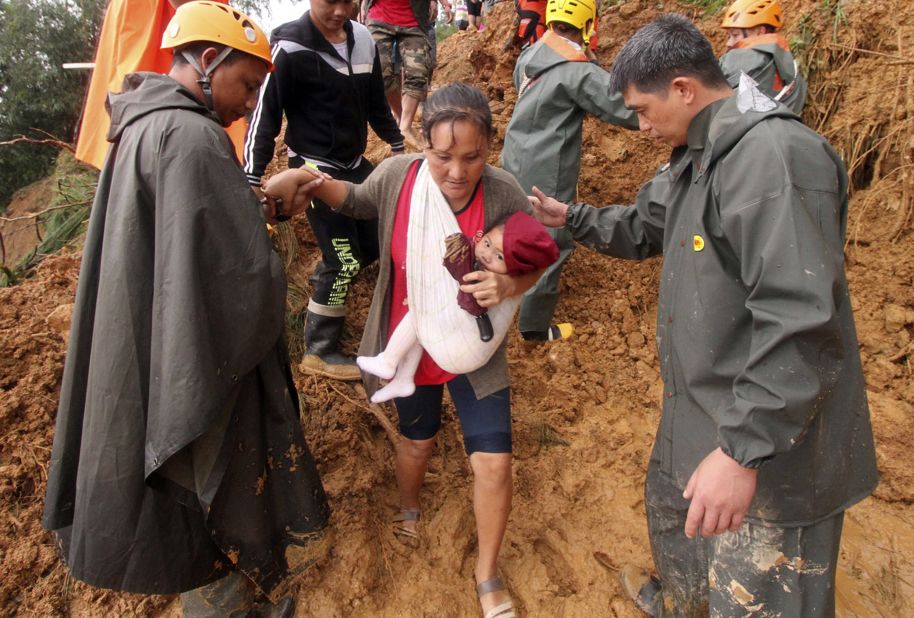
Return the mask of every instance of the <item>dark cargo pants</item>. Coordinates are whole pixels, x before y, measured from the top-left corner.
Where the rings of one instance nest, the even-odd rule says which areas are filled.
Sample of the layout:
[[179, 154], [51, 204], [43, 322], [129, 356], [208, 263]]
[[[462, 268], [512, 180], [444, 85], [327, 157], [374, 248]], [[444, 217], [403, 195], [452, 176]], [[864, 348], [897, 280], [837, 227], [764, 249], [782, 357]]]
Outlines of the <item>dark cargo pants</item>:
[[[345, 304], [352, 281], [362, 268], [378, 259], [377, 219], [365, 220], [354, 219], [335, 212], [326, 204], [316, 199], [306, 211], [306, 215], [321, 252], [322, 260], [311, 275], [312, 292], [309, 308], [317, 313], [330, 317], [340, 317], [345, 315]], [[319, 166], [320, 170], [330, 174], [333, 178], [358, 184], [365, 180], [374, 168], [364, 157], [359, 167], [349, 170]], [[304, 165], [304, 160], [299, 157], [289, 157], [289, 168], [296, 168]]]
[[661, 581], [662, 593], [655, 598], [655, 615], [683, 617], [707, 616], [718, 617], [767, 616], [830, 617], [835, 615], [835, 577], [844, 512], [805, 527], [776, 527], [747, 522], [736, 532], [729, 532], [704, 539], [700, 535], [690, 541], [683, 533], [689, 502], [681, 497], [682, 491], [665, 475], [660, 472], [658, 462], [650, 461], [645, 489], [645, 501], [653, 559]]

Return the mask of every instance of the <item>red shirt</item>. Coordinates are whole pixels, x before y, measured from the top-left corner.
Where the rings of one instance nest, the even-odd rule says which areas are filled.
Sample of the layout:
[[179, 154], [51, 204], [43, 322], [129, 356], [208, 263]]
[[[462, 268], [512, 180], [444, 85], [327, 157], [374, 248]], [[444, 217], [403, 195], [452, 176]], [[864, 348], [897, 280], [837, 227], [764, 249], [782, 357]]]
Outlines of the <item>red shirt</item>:
[[[421, 161], [417, 161], [409, 168], [398, 198], [391, 241], [392, 278], [391, 301], [388, 333], [392, 333], [408, 311], [407, 300], [406, 265], [407, 235], [411, 196]], [[461, 231], [476, 242], [483, 236], [485, 220], [482, 185], [481, 180], [468, 205], [455, 215]], [[445, 383], [457, 376], [441, 369], [427, 353], [423, 352], [414, 380], [415, 385], [429, 385]], [[442, 264], [442, 276], [449, 276]], [[458, 302], [455, 295], [454, 302]]]
[[376, 0], [369, 9], [367, 16], [370, 19], [384, 22], [395, 26], [408, 27], [418, 27], [419, 24], [412, 9], [410, 0]]

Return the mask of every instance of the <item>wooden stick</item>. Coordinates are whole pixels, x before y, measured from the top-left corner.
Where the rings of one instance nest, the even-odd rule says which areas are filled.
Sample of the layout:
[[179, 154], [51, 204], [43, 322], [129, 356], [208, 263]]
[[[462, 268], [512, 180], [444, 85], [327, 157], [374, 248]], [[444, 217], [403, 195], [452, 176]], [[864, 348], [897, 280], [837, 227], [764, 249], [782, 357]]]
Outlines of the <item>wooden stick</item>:
[[[333, 390], [347, 401], [357, 407], [367, 411], [375, 417], [385, 431], [394, 448], [399, 443], [399, 433], [382, 409], [379, 405], [372, 403], [366, 405], [352, 399], [337, 388], [333, 383], [328, 381], [327, 383]], [[357, 396], [369, 400], [366, 391], [361, 383], [356, 383], [352, 386]]]
[[828, 47], [844, 49], [861, 53], [875, 55], [903, 61], [905, 63], [914, 63], [914, 59], [907, 58], [905, 57], [872, 50], [863, 49], [861, 48], [834, 43], [830, 43]]
[[39, 145], [52, 145], [67, 150], [72, 153], [75, 153], [75, 148], [71, 145], [58, 139], [37, 139], [25, 137], [24, 135], [18, 135], [13, 139], [8, 141], [0, 142], [0, 146], [5, 145], [13, 145], [19, 143], [27, 143]]
[[54, 206], [37, 212], [22, 216], [9, 218], [5, 217], [0, 217], [0, 221], [6, 222], [8, 223], [23, 220], [35, 219], [40, 216], [49, 212], [77, 206], [89, 205], [92, 201], [82, 201]]

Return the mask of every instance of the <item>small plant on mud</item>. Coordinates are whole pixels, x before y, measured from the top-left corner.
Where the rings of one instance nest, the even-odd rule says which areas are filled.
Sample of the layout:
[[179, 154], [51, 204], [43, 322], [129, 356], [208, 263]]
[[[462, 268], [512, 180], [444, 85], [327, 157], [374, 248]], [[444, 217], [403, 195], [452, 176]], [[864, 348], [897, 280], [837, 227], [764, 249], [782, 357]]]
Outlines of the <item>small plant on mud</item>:
[[539, 420], [534, 423], [534, 429], [538, 438], [540, 448], [557, 445], [566, 446], [570, 446], [570, 443], [563, 438], [559, 433], [543, 420]]
[[815, 36], [815, 29], [811, 14], [805, 13], [800, 18], [797, 24], [796, 31], [789, 41], [789, 46], [797, 61], [801, 70], [808, 79], [809, 52]]
[[0, 265], [0, 288], [16, 284], [24, 278], [47, 256], [56, 253], [78, 239], [84, 234], [96, 188], [98, 173], [94, 170], [80, 164], [67, 152], [62, 152], [58, 158], [54, 173], [57, 188], [55, 197], [44, 210], [22, 218], [22, 225], [35, 226], [41, 242], [15, 265], [4, 264]]
[[831, 16], [832, 22], [832, 31], [833, 39], [837, 39], [837, 34], [839, 29], [847, 24], [847, 17], [841, 0], [821, 0], [820, 10]]

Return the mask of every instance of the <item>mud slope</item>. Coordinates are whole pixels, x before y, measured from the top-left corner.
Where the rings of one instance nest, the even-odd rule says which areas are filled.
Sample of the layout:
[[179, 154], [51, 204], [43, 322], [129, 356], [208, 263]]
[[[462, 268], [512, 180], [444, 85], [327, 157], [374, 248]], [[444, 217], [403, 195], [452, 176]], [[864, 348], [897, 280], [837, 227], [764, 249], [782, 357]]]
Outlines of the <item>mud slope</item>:
[[[616, 583], [616, 571], [627, 563], [651, 567], [640, 487], [658, 418], [659, 373], [653, 342], [658, 260], [629, 264], [580, 249], [566, 268], [558, 317], [575, 323], [578, 334], [569, 342], [529, 349], [512, 333], [509, 346], [515, 421], [515, 502], [503, 552], [503, 576], [524, 616], [638, 616]], [[839, 616], [902, 616], [914, 613], [914, 437], [914, 342], [914, 236], [911, 219], [914, 160], [914, 25], [906, 2], [840, 2], [837, 11], [812, 0], [784, 0], [788, 35], [812, 68], [808, 123], [825, 133], [845, 157], [854, 179], [847, 256], [883, 481], [874, 496], [848, 512], [838, 583]], [[387, 524], [397, 505], [390, 439], [352, 387], [296, 376], [304, 407], [303, 423], [331, 496], [335, 542], [329, 557], [290, 583], [300, 616], [477, 616], [472, 577], [475, 550], [470, 471], [453, 414], [448, 413], [423, 499], [423, 545], [411, 552], [392, 539]], [[68, 579], [39, 520], [65, 344], [60, 333], [75, 289], [78, 255], [48, 259], [33, 279], [16, 288], [0, 290], [0, 587], [0, 614], [176, 614], [175, 599], [101, 592]], [[516, 95], [510, 80], [514, 57], [501, 51], [511, 20], [509, 4], [500, 3], [483, 33], [454, 35], [440, 46], [436, 84], [460, 78], [477, 84], [489, 94], [499, 131], [491, 161], [495, 162]], [[644, 137], [587, 121], [579, 198], [594, 203], [627, 203], [668, 154]], [[601, 59], [607, 64], [629, 34], [664, 10], [693, 11], [672, 2], [625, 2], [607, 8], [600, 20]], [[318, 253], [305, 223], [298, 222], [299, 252], [290, 267], [291, 303], [299, 308], [308, 295], [307, 274]], [[356, 284], [349, 332], [361, 332], [375, 272], [371, 268]], [[722, 50], [716, 18], [699, 22]], [[375, 143], [372, 153], [382, 157], [386, 147]], [[353, 352], [358, 342], [353, 334], [345, 344]]]

